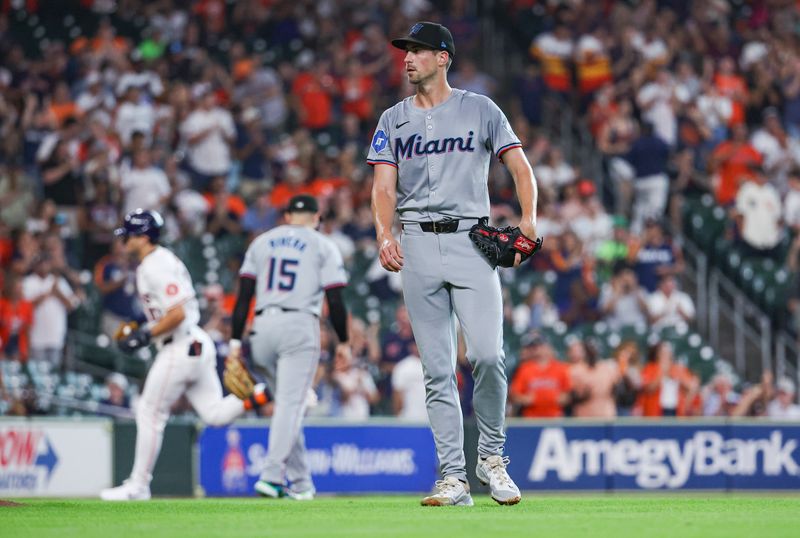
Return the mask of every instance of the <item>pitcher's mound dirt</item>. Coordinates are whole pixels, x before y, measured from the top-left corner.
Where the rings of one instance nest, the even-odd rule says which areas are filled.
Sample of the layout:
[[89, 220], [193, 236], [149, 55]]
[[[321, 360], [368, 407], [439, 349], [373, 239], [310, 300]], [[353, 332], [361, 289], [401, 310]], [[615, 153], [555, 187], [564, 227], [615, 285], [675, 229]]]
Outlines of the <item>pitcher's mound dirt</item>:
[[10, 501], [0, 500], [0, 507], [18, 507], [23, 506], [22, 504]]

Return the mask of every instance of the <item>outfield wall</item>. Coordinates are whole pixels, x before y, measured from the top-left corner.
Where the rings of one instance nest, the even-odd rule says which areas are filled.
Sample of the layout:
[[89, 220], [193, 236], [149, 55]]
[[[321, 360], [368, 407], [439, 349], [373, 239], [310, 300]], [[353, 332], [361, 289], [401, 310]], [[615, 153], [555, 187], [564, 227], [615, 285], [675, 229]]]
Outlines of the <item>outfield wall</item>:
[[[612, 422], [584, 421], [534, 421], [512, 420], [508, 425], [506, 451], [511, 460], [509, 471], [522, 490], [695, 490], [800, 489], [800, 425], [747, 421], [716, 422], [623, 420]], [[437, 477], [432, 436], [425, 426], [404, 426], [394, 422], [352, 426], [321, 423], [305, 428], [313, 476], [319, 491], [352, 493], [428, 491]], [[206, 429], [199, 437], [200, 485], [209, 496], [249, 495], [257, 478], [268, 435], [267, 423], [244, 422], [231, 427]], [[468, 472], [474, 490], [483, 491], [474, 475], [478, 430], [473, 422], [466, 425], [465, 440]]]
[[[510, 420], [505, 453], [511, 458], [509, 472], [523, 490], [575, 490], [598, 491], [637, 490], [800, 490], [800, 424], [736, 421], [703, 422], [622, 420], [613, 422], [566, 421], [526, 421]], [[0, 498], [41, 496], [90, 497], [127, 477], [132, 464], [135, 429], [133, 422], [102, 419], [20, 419], [0, 418]], [[391, 420], [373, 420], [365, 424], [351, 424], [317, 419], [308, 423], [305, 432], [311, 470], [318, 490], [324, 493], [415, 493], [429, 491], [438, 476], [432, 435], [426, 425], [410, 425]], [[266, 453], [269, 421], [242, 421], [225, 428], [201, 428], [195, 421], [175, 420], [168, 425], [163, 451], [156, 466], [152, 488], [155, 495], [190, 496], [250, 496]], [[474, 423], [467, 423], [465, 430], [466, 455], [473, 491], [483, 491], [474, 476], [478, 430]]]

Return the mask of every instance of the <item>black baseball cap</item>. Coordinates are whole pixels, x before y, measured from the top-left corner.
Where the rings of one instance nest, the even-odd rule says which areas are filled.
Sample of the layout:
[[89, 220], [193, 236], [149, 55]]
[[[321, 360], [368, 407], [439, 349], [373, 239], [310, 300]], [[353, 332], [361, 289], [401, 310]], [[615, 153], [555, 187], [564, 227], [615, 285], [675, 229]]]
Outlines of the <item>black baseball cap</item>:
[[408, 36], [394, 39], [390, 43], [395, 47], [406, 51], [407, 44], [416, 44], [431, 49], [436, 50], [447, 51], [452, 58], [455, 54], [455, 49], [453, 37], [450, 31], [445, 26], [433, 22], [423, 21], [415, 23], [410, 29]]
[[287, 213], [300, 212], [317, 213], [319, 210], [319, 206], [317, 200], [313, 196], [305, 194], [297, 195], [291, 198], [285, 210]]

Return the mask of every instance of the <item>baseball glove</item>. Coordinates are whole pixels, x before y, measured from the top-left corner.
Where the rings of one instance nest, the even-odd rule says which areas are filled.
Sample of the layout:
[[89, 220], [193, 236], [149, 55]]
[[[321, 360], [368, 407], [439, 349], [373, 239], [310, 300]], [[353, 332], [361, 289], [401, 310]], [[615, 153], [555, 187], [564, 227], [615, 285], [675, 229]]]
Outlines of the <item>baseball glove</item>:
[[143, 328], [140, 328], [137, 322], [133, 321], [120, 323], [113, 337], [119, 348], [123, 351], [131, 353], [150, 344], [150, 332]]
[[255, 381], [245, 365], [238, 357], [233, 356], [226, 358], [223, 378], [223, 382], [227, 390], [242, 400], [246, 400], [253, 395], [255, 385]]
[[516, 253], [520, 254], [520, 264], [542, 248], [543, 238], [538, 238], [534, 240], [527, 237], [522, 233], [519, 227], [512, 227], [496, 228], [489, 225], [487, 217], [483, 217], [470, 229], [469, 237], [493, 267], [513, 267]]

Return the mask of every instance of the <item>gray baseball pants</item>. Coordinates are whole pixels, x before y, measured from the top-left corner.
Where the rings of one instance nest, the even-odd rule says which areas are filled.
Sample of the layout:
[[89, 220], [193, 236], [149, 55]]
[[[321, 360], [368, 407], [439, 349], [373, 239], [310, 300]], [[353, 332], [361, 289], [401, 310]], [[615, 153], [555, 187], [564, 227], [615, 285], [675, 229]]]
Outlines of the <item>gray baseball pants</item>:
[[454, 476], [466, 482], [466, 465], [463, 447], [463, 423], [456, 377], [457, 338], [455, 321], [457, 316], [465, 339], [468, 359], [473, 368], [474, 384], [473, 405], [479, 431], [478, 452], [481, 457], [503, 454], [505, 440], [504, 423], [507, 389], [503, 349], [502, 296], [498, 272], [492, 268], [469, 239], [468, 230], [477, 220], [461, 220], [457, 232], [446, 234], [424, 233], [416, 223], [405, 223], [401, 237], [404, 260], [402, 272], [403, 294], [422, 361], [425, 378], [427, 410], [436, 446], [442, 476]]
[[270, 425], [266, 462], [260, 478], [271, 483], [284, 484], [288, 481], [296, 491], [304, 491], [313, 486], [310, 471], [307, 465], [302, 423], [306, 408], [306, 395], [313, 381], [320, 357], [320, 336], [319, 319], [310, 313], [298, 312], [284, 312], [279, 309], [271, 308], [260, 314], [254, 321], [252, 334], [250, 338], [254, 365], [263, 376], [274, 398], [274, 410]]

